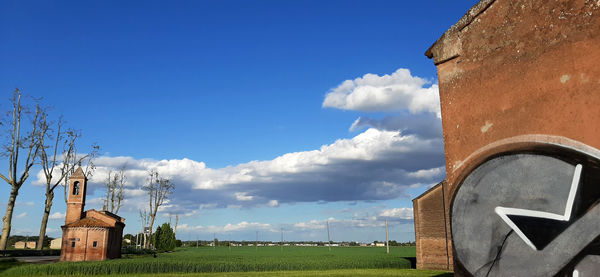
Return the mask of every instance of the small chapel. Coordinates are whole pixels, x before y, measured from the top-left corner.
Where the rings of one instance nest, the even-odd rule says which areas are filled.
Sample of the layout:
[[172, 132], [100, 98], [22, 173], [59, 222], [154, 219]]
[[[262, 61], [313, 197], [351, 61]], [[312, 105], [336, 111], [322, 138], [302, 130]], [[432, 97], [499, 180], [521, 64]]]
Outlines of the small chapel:
[[125, 219], [107, 211], [97, 211], [93, 209], [84, 212], [86, 193], [87, 179], [80, 166], [71, 176], [69, 181], [67, 211], [66, 214], [65, 225], [61, 226], [63, 234], [62, 236], [61, 261], [94, 261], [118, 258], [121, 257], [122, 238]]

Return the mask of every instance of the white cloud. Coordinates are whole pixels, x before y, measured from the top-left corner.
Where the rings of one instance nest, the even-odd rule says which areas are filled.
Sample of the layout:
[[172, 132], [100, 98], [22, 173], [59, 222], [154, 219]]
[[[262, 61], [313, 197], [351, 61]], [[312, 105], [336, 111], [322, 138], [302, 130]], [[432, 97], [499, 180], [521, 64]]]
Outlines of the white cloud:
[[228, 224], [222, 228], [222, 231], [226, 232], [239, 231], [253, 229], [251, 230], [260, 229], [270, 229], [272, 225], [268, 224], [265, 224], [253, 222], [249, 222], [243, 221], [242, 222], [235, 224]]
[[379, 130], [396, 131], [400, 131], [402, 135], [416, 135], [421, 138], [425, 139], [436, 138], [442, 138], [442, 126], [441, 119], [435, 115], [430, 113], [426, 113], [422, 114], [404, 114], [389, 116], [379, 119], [375, 119], [367, 117], [360, 117], [354, 121], [350, 128], [350, 131], [357, 131], [368, 127], [375, 128]]
[[206, 233], [214, 233], [237, 232], [241, 232], [251, 230], [251, 231], [258, 230], [265, 230], [273, 232], [277, 232], [273, 228], [271, 224], [252, 222], [243, 221], [235, 224], [229, 223], [224, 226], [213, 226], [215, 225], [205, 226], [199, 225], [195, 226], [191, 226], [187, 224], [182, 224], [177, 227], [178, 231], [183, 231], [185, 232], [190, 231]]
[[385, 227], [385, 220], [388, 219], [391, 225], [409, 223], [413, 220], [412, 208], [394, 208], [392, 209], [385, 209], [375, 213], [356, 213], [353, 218], [338, 219], [331, 217], [324, 220], [312, 220], [305, 222], [299, 222], [292, 225], [290, 229], [298, 231], [305, 231], [322, 230], [327, 228], [327, 222], [329, 222], [330, 227], [342, 227], [342, 229], [361, 228], [368, 228]]
[[407, 175], [412, 177], [419, 178], [430, 179], [436, 176], [439, 176], [444, 173], [445, 167], [443, 166], [441, 167], [428, 169], [424, 169], [408, 173]]
[[252, 196], [246, 195], [246, 193], [240, 192], [236, 192], [234, 195], [238, 201], [249, 201], [253, 200], [254, 197]]
[[28, 213], [24, 212], [20, 214], [15, 216], [15, 218], [20, 219], [24, 218], [28, 215], [26, 214]]
[[49, 219], [54, 220], [64, 220], [66, 215], [66, 214], [58, 212], [56, 212], [52, 214], [49, 217]]
[[[304, 202], [363, 201], [391, 199], [405, 197], [404, 190], [414, 184], [434, 183], [443, 179], [443, 140], [437, 137], [423, 138], [413, 134], [404, 134], [400, 131], [381, 130], [370, 128], [351, 138], [337, 140], [316, 150], [288, 153], [271, 160], [255, 161], [219, 168], [208, 168], [205, 163], [188, 159], [159, 160], [143, 159], [138, 160], [128, 157], [99, 157], [95, 162], [97, 169], [91, 178], [88, 187], [88, 195], [103, 195], [104, 183], [109, 171], [125, 165], [127, 182], [125, 189], [125, 197], [121, 211], [134, 212], [147, 208], [147, 194], [140, 187], [146, 183], [148, 170], [153, 169], [158, 171], [161, 176], [171, 179], [175, 186], [174, 194], [170, 196], [171, 201], [161, 207], [161, 212], [172, 214], [191, 215], [202, 209], [224, 207], [276, 206], [286, 203]], [[90, 197], [87, 202], [89, 208], [100, 209], [103, 205], [103, 199]]]
[[390, 75], [386, 74], [381, 76], [374, 74], [366, 74], [362, 77], [342, 82], [339, 86], [331, 90], [326, 96], [322, 106], [348, 110], [352, 110], [372, 112], [391, 111], [402, 111], [407, 110], [413, 114], [425, 112], [433, 113], [439, 116], [440, 110], [438, 86], [435, 84], [425, 87], [430, 83], [426, 80], [412, 75], [408, 69], [401, 68]]
[[321, 221], [317, 220], [312, 220], [308, 222], [304, 222], [294, 223], [293, 227], [298, 230], [315, 230], [324, 229], [328, 226], [326, 226], [327, 222], [322, 220]]
[[390, 219], [413, 219], [413, 209], [411, 208], [395, 208], [391, 209], [382, 210], [379, 216], [382, 217]]

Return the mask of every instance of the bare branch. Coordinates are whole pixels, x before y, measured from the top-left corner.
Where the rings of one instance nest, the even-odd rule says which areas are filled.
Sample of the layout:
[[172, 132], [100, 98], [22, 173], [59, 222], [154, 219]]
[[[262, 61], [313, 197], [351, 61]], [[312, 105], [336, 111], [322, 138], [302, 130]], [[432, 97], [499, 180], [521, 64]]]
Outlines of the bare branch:
[[[9, 168], [8, 177], [0, 173], [0, 178], [6, 182], [11, 187], [6, 212], [3, 218], [3, 225], [0, 237], [0, 250], [6, 249], [8, 238], [10, 234], [12, 218], [16, 201], [20, 188], [29, 176], [29, 172], [38, 157], [40, 146], [38, 131], [38, 123], [43, 113], [42, 108], [38, 105], [35, 106], [35, 113], [33, 118], [30, 123], [31, 131], [26, 136], [21, 137], [21, 126], [24, 107], [21, 103], [21, 92], [16, 88], [11, 99], [12, 108], [11, 112], [12, 118], [7, 127], [11, 128], [10, 133], [10, 137], [4, 148], [3, 156], [8, 156]], [[18, 168], [20, 162], [19, 155], [21, 149], [27, 150], [27, 154], [23, 164], [23, 168]], [[20, 178], [17, 179], [17, 172], [21, 172]], [[4, 126], [4, 123], [0, 125]]]
[[[149, 202], [150, 224], [150, 230], [152, 233], [152, 228], [158, 211], [160, 207], [168, 197], [173, 192], [174, 188], [174, 184], [170, 182], [170, 180], [160, 177], [156, 170], [151, 170], [148, 172], [149, 176], [148, 183], [142, 188], [147, 191], [149, 196]], [[150, 237], [152, 234], [150, 232]]]

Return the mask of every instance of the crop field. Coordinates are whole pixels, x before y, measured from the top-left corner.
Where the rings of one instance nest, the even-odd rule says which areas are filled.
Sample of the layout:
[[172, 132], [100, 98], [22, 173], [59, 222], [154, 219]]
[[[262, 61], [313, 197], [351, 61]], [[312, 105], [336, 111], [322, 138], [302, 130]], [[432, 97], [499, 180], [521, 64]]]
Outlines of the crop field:
[[171, 253], [159, 253], [156, 258], [152, 256], [126, 256], [120, 259], [98, 262], [71, 262], [48, 264], [15, 266], [1, 273], [2, 276], [78, 275], [151, 274], [170, 274], [191, 273], [259, 272], [302, 272], [330, 270], [384, 269], [410, 269], [410, 262], [402, 257], [415, 257], [415, 247], [392, 247], [389, 255], [385, 253], [385, 248], [377, 247], [333, 247], [330, 252], [327, 247], [263, 247], [256, 248], [252, 247], [216, 247], [201, 247], [199, 248], [181, 248]]

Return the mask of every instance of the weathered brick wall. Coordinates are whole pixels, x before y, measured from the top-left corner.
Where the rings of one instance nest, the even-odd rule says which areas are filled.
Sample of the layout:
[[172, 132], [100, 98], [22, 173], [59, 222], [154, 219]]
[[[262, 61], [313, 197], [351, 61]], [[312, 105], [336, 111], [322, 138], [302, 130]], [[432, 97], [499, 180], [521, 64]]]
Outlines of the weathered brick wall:
[[[578, 143], [600, 149], [600, 65], [600, 2], [583, 0], [561, 1], [529, 0], [483, 0], [475, 6], [456, 24], [450, 28], [426, 54], [433, 58], [438, 70], [445, 150], [447, 180], [446, 191], [446, 214], [449, 215], [452, 199], [464, 177], [485, 158], [499, 151], [514, 149], [531, 141], [542, 141], [567, 145]], [[439, 242], [426, 240], [441, 231], [438, 224], [426, 225], [422, 216], [440, 214], [433, 208], [424, 208], [425, 202], [418, 200], [415, 207], [415, 225], [418, 241], [423, 245], [416, 250], [422, 268], [438, 268], [434, 262], [429, 267], [429, 261], [442, 260], [448, 257], [440, 249]], [[451, 245], [450, 229], [448, 229], [448, 240]]]
[[470, 155], [479, 149], [499, 140], [522, 135], [541, 134], [567, 137], [594, 147], [600, 148], [600, 86], [600, 46], [600, 1], [520, 1], [499, 0], [490, 2], [489, 6], [474, 17], [470, 23], [447, 35], [455, 38], [441, 41], [431, 51], [437, 64], [444, 133], [448, 188], [456, 190], [455, 184]]
[[[107, 258], [108, 240], [107, 242], [108, 234], [108, 229], [104, 228], [94, 228], [78, 227], [76, 228], [68, 228], [63, 233], [63, 247], [61, 253], [61, 261], [66, 261], [103, 260]], [[75, 242], [75, 247], [71, 247], [73, 242]], [[96, 246], [94, 248], [94, 242], [96, 242]]]
[[440, 183], [421, 196], [413, 200], [413, 206], [417, 253], [417, 268], [440, 269], [446, 270], [449, 269], [449, 261], [447, 256], [448, 252], [446, 236], [447, 229], [445, 225], [446, 221], [444, 215], [443, 183]]

